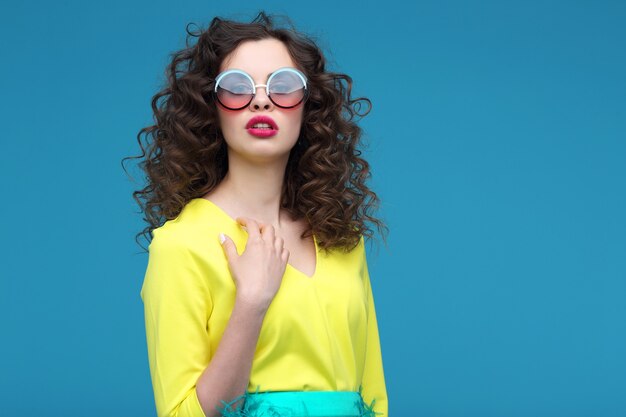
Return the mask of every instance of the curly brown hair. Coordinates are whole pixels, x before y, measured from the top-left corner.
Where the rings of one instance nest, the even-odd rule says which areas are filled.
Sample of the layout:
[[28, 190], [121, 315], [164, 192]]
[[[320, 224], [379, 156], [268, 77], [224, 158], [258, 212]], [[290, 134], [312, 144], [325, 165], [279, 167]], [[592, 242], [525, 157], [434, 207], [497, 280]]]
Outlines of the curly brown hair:
[[[307, 77], [309, 95], [304, 103], [303, 122], [298, 143], [292, 148], [286, 168], [280, 205], [295, 219], [307, 218], [309, 228], [300, 236], [305, 239], [315, 233], [319, 247], [327, 251], [333, 248], [340, 248], [347, 252], [357, 246], [362, 235], [371, 238], [373, 233], [365, 221], [373, 222], [380, 231], [389, 229], [382, 221], [369, 214], [371, 210], [378, 207], [379, 199], [364, 183], [371, 175], [368, 163], [360, 156], [362, 152], [358, 148], [362, 129], [355, 123], [372, 109], [370, 100], [363, 97], [351, 98], [352, 78], [345, 74], [326, 71], [324, 54], [311, 38], [298, 32], [290, 22], [287, 28], [277, 28], [274, 17], [260, 11], [250, 24], [215, 17], [206, 30], [190, 31], [187, 24], [186, 47], [174, 53], [166, 71], [167, 83], [163, 89], [154, 95], [151, 102], [156, 124], [140, 129], [137, 138], [142, 154], [122, 159], [122, 167], [127, 159], [142, 159], [139, 165], [146, 175], [147, 186], [132, 193], [143, 213], [148, 226], [136, 235], [137, 243], [141, 235], [150, 243], [152, 231], [168, 220], [176, 218], [190, 200], [207, 194], [219, 184], [228, 170], [227, 147], [219, 126], [215, 99], [212, 93], [220, 66], [225, 57], [244, 41], [274, 38], [283, 42], [294, 60]], [[361, 112], [362, 104], [367, 104], [367, 108]], [[146, 136], [146, 144], [142, 143], [142, 135]], [[198, 38], [194, 44], [190, 38]]]

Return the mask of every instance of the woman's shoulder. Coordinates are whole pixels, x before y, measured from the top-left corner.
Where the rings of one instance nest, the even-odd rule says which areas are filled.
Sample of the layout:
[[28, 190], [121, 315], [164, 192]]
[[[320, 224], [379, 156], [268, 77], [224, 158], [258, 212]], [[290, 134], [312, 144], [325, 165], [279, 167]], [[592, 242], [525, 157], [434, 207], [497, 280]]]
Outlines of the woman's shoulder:
[[210, 205], [204, 203], [198, 197], [187, 202], [177, 217], [166, 221], [164, 224], [152, 231], [152, 237], [151, 246], [156, 245], [190, 249], [198, 246], [205, 247], [209, 241], [213, 243], [217, 241], [220, 231], [220, 219], [212, 211]]
[[363, 237], [360, 237], [358, 243], [351, 248], [334, 248], [327, 252], [321, 251], [319, 255], [324, 258], [326, 266], [330, 266], [329, 271], [344, 271], [341, 273], [351, 270], [357, 273], [362, 273], [366, 263], [366, 254]]

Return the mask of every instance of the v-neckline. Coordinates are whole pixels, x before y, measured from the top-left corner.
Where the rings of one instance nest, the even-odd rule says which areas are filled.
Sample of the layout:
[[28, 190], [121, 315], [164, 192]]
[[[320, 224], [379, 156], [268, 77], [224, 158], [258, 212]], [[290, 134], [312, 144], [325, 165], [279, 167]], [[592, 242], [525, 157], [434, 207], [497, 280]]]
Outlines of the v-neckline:
[[[309, 276], [289, 263], [286, 264], [286, 268], [291, 270], [296, 273], [299, 274], [308, 280], [313, 281], [318, 273], [320, 268], [320, 257], [318, 243], [315, 234], [313, 234], [313, 238], [315, 249], [315, 268], [313, 274]], [[227, 213], [222, 208], [212, 201], [204, 197], [200, 197], [193, 200], [202, 200], [209, 203], [221, 216], [227, 219], [232, 223], [239, 225], [239, 223]]]

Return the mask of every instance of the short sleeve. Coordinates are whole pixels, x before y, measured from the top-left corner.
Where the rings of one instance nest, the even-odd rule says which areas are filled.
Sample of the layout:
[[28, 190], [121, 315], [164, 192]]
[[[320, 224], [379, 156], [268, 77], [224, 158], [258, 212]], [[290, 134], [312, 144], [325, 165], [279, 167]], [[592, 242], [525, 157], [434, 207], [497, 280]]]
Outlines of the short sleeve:
[[388, 417], [388, 400], [385, 381], [380, 341], [376, 314], [374, 300], [366, 258], [364, 253], [364, 279], [365, 291], [367, 299], [367, 329], [366, 346], [365, 363], [362, 380], [362, 395], [365, 402], [369, 407], [371, 405], [374, 400], [373, 409], [376, 413], [376, 417]]
[[211, 356], [209, 338], [208, 320], [212, 307], [212, 302], [208, 287], [192, 254], [184, 245], [166, 235], [155, 235], [149, 247], [149, 260], [141, 292], [144, 308], [147, 347], [150, 371], [158, 417], [206, 417], [200, 405], [195, 388], [198, 379], [208, 364]]

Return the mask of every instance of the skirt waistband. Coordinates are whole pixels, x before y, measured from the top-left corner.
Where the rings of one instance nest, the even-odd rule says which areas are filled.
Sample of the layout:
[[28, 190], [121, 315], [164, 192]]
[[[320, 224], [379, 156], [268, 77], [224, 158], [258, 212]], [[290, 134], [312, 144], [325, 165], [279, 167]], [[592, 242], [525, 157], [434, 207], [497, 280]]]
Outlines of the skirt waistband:
[[[374, 407], [374, 400], [369, 407], [362, 399], [361, 390], [357, 391], [271, 391], [260, 393], [258, 392], [252, 393], [247, 392], [228, 403], [222, 401], [224, 408], [220, 411], [222, 417], [358, 417], [375, 417]], [[240, 408], [234, 409], [232, 405], [243, 399], [244, 400]]]

